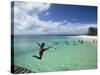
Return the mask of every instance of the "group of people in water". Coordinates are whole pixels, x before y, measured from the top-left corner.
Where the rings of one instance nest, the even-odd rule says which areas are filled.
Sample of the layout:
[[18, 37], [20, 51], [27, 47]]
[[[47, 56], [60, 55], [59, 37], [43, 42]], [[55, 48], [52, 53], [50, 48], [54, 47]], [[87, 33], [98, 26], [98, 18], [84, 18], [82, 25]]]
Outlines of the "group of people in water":
[[[79, 40], [77, 41], [72, 41], [73, 46], [74, 45], [77, 45], [77, 42], [82, 44], [83, 42], [83, 40]], [[68, 45], [70, 45], [70, 40], [69, 42], [67, 41], [64, 42]]]
[[[41, 43], [41, 44], [37, 42], [37, 44], [40, 48], [39, 49], [39, 56], [33, 55], [33, 57], [34, 57], [41, 60], [44, 52], [51, 48], [55, 48], [56, 49], [55, 47], [51, 46], [50, 46], [46, 48], [44, 48], [45, 44], [46, 43]], [[84, 41], [79, 39], [78, 41], [72, 41], [73, 46], [74, 45], [77, 45], [78, 43], [83, 44], [84, 42]], [[71, 43], [71, 41], [65, 41], [65, 44], [70, 45]], [[58, 45], [58, 42], [54, 42], [54, 45]], [[98, 41], [94, 40], [93, 39], [93, 43], [96, 43]]]
[[93, 43], [97, 43], [97, 40], [93, 40]]

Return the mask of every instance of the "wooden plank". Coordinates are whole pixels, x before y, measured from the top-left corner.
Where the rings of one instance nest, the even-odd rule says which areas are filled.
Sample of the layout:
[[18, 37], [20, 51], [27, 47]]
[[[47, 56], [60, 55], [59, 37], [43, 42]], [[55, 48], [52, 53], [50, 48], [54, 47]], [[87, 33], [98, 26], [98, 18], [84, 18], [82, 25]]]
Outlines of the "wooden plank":
[[24, 69], [24, 70], [19, 73], [25, 73], [27, 70], [28, 69]]
[[32, 71], [27, 69], [26, 68], [15, 65], [11, 65], [14, 66], [14, 74], [18, 74], [27, 73], [32, 73]]
[[15, 72], [21, 68], [19, 67], [15, 70], [13, 71]]
[[28, 71], [27, 69], [26, 73], [30, 73], [29, 69]]
[[25, 69], [23, 68], [21, 68], [15, 72], [17, 74], [21, 72], [21, 71]]
[[14, 71], [16, 71], [19, 67], [15, 65], [14, 67]]

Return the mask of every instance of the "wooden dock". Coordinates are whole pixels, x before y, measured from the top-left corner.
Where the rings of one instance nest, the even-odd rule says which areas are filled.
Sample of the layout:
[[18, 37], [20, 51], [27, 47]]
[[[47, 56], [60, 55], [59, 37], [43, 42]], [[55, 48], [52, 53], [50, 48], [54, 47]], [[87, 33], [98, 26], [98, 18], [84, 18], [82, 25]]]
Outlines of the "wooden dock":
[[34, 72], [33, 72], [30, 70], [23, 67], [21, 67], [16, 65], [12, 65], [11, 68], [11, 73], [15, 74], [19, 74], [28, 73], [36, 73]]

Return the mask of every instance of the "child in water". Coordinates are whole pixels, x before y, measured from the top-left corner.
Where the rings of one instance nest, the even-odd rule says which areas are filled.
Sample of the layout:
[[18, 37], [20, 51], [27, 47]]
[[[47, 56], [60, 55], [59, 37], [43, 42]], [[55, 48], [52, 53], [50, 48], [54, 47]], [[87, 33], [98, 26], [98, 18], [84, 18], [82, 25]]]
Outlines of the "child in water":
[[41, 43], [40, 45], [37, 41], [38, 46], [40, 47], [39, 52], [39, 56], [33, 55], [33, 57], [35, 57], [39, 59], [42, 59], [43, 53], [50, 48], [52, 47], [44, 48], [45, 44], [46, 43]]

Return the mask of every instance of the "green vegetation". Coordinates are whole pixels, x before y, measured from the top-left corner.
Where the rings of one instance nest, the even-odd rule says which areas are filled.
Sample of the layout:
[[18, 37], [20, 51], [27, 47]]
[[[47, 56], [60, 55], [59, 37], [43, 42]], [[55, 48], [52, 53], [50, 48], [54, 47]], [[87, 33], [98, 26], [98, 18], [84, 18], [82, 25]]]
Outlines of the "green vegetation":
[[97, 35], [97, 28], [95, 27], [92, 27], [88, 28], [88, 35]]

